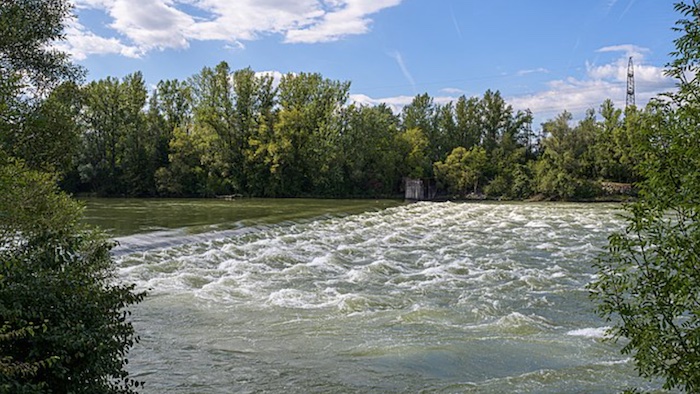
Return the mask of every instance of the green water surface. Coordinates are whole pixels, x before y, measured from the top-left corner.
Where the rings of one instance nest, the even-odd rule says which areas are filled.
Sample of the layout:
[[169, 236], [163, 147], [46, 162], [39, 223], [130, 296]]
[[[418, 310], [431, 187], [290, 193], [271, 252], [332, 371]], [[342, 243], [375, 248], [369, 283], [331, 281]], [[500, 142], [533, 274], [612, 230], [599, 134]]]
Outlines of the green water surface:
[[325, 216], [339, 216], [382, 209], [403, 204], [400, 200], [358, 200], [336, 199], [250, 199], [246, 198], [233, 200], [215, 199], [155, 199], [88, 198], [80, 200], [85, 204], [85, 219], [88, 223], [99, 226], [115, 237], [168, 229], [187, 228], [192, 232], [211, 231], [210, 225], [222, 228], [231, 228], [261, 224], [273, 224], [287, 221], [319, 218]]

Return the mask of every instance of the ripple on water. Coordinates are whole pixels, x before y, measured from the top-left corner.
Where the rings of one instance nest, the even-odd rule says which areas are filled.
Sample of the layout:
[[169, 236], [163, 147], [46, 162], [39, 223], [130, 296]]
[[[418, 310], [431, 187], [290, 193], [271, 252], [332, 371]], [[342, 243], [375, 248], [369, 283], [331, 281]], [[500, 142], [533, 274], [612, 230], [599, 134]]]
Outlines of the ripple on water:
[[[605, 328], [594, 314], [583, 289], [593, 275], [590, 262], [606, 243], [607, 234], [624, 226], [615, 213], [617, 207], [568, 204], [498, 204], [418, 203], [353, 216], [287, 223], [202, 235], [148, 250], [118, 256], [121, 277], [160, 296], [146, 302], [149, 308], [182, 308], [170, 300], [187, 298], [206, 307], [203, 318], [211, 320], [206, 329], [179, 326], [177, 321], [158, 321], [158, 313], [146, 324], [161, 325], [179, 335], [210, 337], [225, 342], [229, 336], [248, 338], [254, 345], [247, 357], [282, 372], [264, 386], [273, 390], [289, 387], [290, 381], [315, 391], [301, 371], [318, 369], [324, 378], [324, 387], [381, 387], [383, 391], [470, 390], [493, 392], [513, 387], [537, 391], [556, 377], [586, 391], [596, 391], [596, 379], [612, 373], [617, 381], [625, 382], [628, 364], [614, 364], [620, 371], [613, 373], [597, 367], [603, 354], [606, 362], [617, 363], [616, 348], [599, 341]], [[263, 388], [252, 383], [257, 375], [242, 367], [231, 370], [232, 375], [249, 374], [252, 382], [234, 387], [252, 392]], [[354, 386], [346, 380], [351, 376], [367, 385]], [[160, 348], [171, 357], [182, 357], [182, 353]], [[595, 368], [588, 377], [580, 368]], [[150, 346], [161, 346], [153, 336]], [[202, 374], [221, 372], [198, 370]]]

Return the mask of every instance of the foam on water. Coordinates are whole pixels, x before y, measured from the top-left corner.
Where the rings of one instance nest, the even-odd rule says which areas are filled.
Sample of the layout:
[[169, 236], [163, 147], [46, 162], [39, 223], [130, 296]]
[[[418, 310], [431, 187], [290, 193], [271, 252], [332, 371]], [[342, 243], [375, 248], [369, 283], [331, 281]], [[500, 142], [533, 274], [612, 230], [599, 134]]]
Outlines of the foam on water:
[[568, 331], [566, 334], [571, 336], [575, 336], [589, 338], [604, 338], [608, 335], [606, 334], [610, 327], [594, 327], [592, 328], [585, 328]]
[[[282, 305], [278, 302], [267, 302], [284, 289], [312, 293], [281, 304], [289, 307], [306, 308], [339, 304], [326, 301], [322, 289], [335, 288], [360, 296], [397, 292], [401, 296], [454, 295], [452, 302], [470, 300], [477, 306], [517, 297], [526, 305], [535, 295], [563, 289], [580, 288], [590, 279], [590, 270], [580, 263], [590, 261], [600, 249], [600, 242], [611, 229], [620, 226], [612, 215], [604, 223], [595, 211], [554, 206], [451, 204], [422, 203], [348, 217], [212, 233], [177, 238], [172, 243], [154, 242], [155, 248], [134, 253], [140, 244], [133, 240], [122, 240], [123, 247], [133, 253], [120, 255], [122, 277], [156, 293], [177, 291], [188, 292], [216, 301], [212, 293], [223, 294], [219, 287], [233, 284], [250, 290], [256, 304]], [[161, 233], [138, 236], [144, 240], [161, 237]], [[597, 224], [581, 236], [581, 229], [592, 223]], [[190, 280], [190, 276], [200, 276], [202, 281]], [[595, 245], [590, 238], [596, 236]]]
[[[424, 386], [431, 369], [418, 360], [416, 365], [402, 363], [400, 355], [384, 352], [390, 342], [392, 349], [410, 349], [420, 355], [426, 349], [447, 349], [423, 354], [450, 371], [453, 382], [485, 382], [515, 373], [528, 374], [542, 368], [573, 368], [579, 365], [596, 365], [601, 351], [607, 352], [605, 362], [618, 362], [607, 345], [589, 338], [602, 338], [606, 329], [593, 312], [584, 287], [592, 279], [591, 261], [604, 246], [609, 232], [623, 228], [614, 208], [571, 204], [497, 204], [419, 203], [357, 215], [200, 234], [161, 246], [137, 248], [133, 246], [118, 256], [121, 278], [149, 290], [158, 302], [186, 299], [195, 304], [205, 305], [221, 328], [222, 341], [230, 335], [254, 338], [261, 359], [286, 357], [291, 366], [301, 362], [307, 368], [337, 368], [370, 383], [375, 375], [384, 390], [387, 379], [395, 384], [387, 391], [418, 390], [442, 385]], [[500, 351], [509, 362], [491, 369], [473, 369], [477, 359], [496, 360]], [[536, 344], [551, 349], [528, 356]], [[302, 332], [313, 332], [317, 342], [309, 342]], [[299, 356], [300, 349], [322, 356]], [[493, 387], [518, 380], [515, 375]], [[496, 354], [484, 354], [488, 342]], [[412, 378], [423, 383], [401, 386]], [[316, 365], [317, 358], [328, 358], [323, 365]], [[356, 365], [357, 356], [365, 360]], [[407, 372], [411, 378], [398, 377]], [[423, 372], [408, 373], [416, 368]], [[247, 386], [254, 391], [261, 387]]]

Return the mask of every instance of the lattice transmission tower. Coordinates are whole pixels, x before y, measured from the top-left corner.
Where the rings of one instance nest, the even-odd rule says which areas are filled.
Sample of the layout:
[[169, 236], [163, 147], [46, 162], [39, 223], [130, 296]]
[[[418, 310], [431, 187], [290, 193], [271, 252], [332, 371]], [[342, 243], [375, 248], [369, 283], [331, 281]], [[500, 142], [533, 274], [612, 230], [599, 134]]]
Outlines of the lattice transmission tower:
[[626, 103], [626, 108], [631, 106], [635, 106], [635, 92], [634, 71], [633, 58], [629, 56], [627, 76]]

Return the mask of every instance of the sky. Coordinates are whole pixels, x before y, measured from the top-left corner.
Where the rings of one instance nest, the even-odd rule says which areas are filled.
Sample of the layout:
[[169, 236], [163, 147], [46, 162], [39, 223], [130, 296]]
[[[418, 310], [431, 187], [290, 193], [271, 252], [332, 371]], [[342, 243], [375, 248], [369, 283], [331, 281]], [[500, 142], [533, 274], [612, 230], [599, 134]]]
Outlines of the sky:
[[66, 26], [66, 40], [57, 45], [88, 70], [88, 80], [119, 77], [141, 70], [150, 87], [165, 79], [185, 79], [224, 60], [233, 70], [249, 67], [260, 73], [318, 72], [327, 78], [351, 82], [350, 100], [369, 105], [385, 102], [397, 112], [417, 94], [428, 93], [438, 104], [452, 101], [461, 96], [482, 96], [487, 89], [498, 91], [515, 110], [532, 110], [536, 126], [566, 110], [579, 120], [588, 108], [598, 108], [607, 97], [619, 107], [625, 106], [628, 58], [633, 57], [636, 100], [638, 107], [659, 93], [674, 89], [675, 82], [662, 74], [679, 33], [670, 30], [680, 16], [673, 9], [673, 0], [73, 0], [76, 17]]

